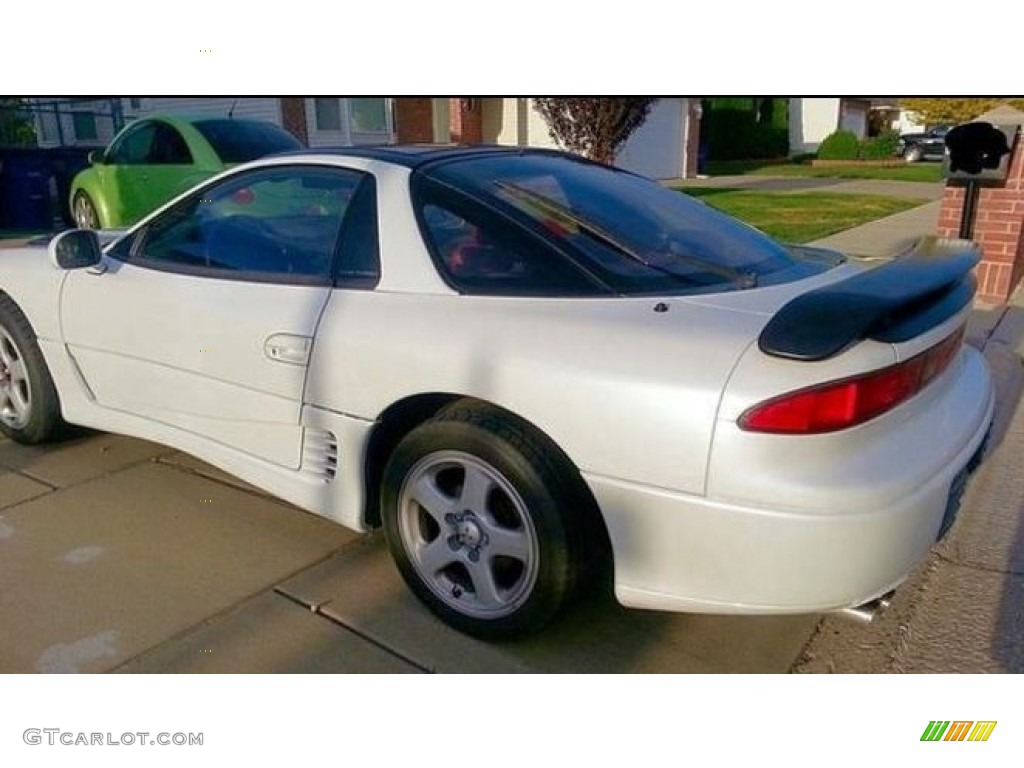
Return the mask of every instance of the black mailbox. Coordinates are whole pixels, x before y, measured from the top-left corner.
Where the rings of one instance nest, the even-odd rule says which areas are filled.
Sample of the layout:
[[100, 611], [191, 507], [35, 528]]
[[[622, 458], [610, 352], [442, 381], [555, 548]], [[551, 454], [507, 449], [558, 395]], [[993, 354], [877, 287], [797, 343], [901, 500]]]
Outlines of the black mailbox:
[[947, 133], [945, 140], [947, 151], [943, 164], [943, 175], [948, 179], [998, 181], [1007, 178], [1010, 154], [1017, 131], [1017, 126], [998, 127], [988, 122], [972, 122], [956, 126]]

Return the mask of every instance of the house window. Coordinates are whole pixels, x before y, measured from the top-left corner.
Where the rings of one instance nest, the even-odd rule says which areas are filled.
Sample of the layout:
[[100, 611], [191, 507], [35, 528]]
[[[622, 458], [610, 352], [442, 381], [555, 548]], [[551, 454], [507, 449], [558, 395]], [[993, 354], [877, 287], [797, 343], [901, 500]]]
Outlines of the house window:
[[335, 98], [314, 98], [315, 116], [315, 126], [317, 130], [324, 131], [340, 131], [342, 127], [341, 108], [341, 103], [339, 99]]
[[80, 141], [91, 140], [96, 140], [98, 137], [95, 117], [93, 114], [84, 112], [72, 112], [74, 133], [76, 140]]
[[351, 128], [354, 133], [390, 133], [390, 124], [386, 99], [382, 98], [350, 98]]
[[56, 115], [51, 111], [40, 112], [40, 118], [39, 122], [42, 141], [48, 143], [58, 142], [58, 137]]

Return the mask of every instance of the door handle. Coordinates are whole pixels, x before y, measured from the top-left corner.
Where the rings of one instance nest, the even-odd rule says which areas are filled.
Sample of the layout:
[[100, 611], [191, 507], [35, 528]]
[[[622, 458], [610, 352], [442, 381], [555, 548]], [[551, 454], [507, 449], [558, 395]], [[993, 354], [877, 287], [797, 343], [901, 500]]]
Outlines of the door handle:
[[312, 339], [309, 337], [285, 333], [277, 333], [267, 338], [264, 344], [264, 352], [266, 357], [272, 361], [300, 365], [304, 365], [308, 363]]

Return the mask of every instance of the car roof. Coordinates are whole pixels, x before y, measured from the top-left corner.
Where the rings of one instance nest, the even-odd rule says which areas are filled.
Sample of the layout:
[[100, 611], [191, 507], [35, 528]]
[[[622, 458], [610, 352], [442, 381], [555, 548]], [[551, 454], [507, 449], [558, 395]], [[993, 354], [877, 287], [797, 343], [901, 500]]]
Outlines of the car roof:
[[357, 157], [378, 160], [414, 169], [440, 161], [463, 158], [505, 154], [566, 156], [566, 153], [551, 149], [485, 145], [411, 144], [401, 145], [367, 145], [355, 147], [322, 147], [275, 154], [276, 158], [288, 156], [331, 155], [342, 157]]
[[140, 116], [132, 120], [127, 124], [133, 124], [155, 120], [164, 122], [174, 125], [186, 124], [191, 125], [208, 121], [228, 121], [243, 124], [262, 124], [277, 125], [270, 121], [241, 117], [230, 117], [225, 113], [210, 113], [204, 114], [188, 113], [158, 112]]

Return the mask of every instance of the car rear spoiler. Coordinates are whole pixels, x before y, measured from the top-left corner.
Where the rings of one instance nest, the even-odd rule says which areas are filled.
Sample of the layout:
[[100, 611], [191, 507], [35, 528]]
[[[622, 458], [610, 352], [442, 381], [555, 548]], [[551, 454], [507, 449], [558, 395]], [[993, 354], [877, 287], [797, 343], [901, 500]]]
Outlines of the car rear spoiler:
[[803, 294], [784, 305], [764, 328], [759, 338], [760, 351], [772, 356], [801, 361], [818, 361], [833, 357], [861, 340], [870, 339], [888, 343], [907, 341], [950, 318], [972, 301], [976, 288], [973, 270], [981, 258], [977, 248], [971, 241], [925, 238], [907, 255], [844, 280]]

